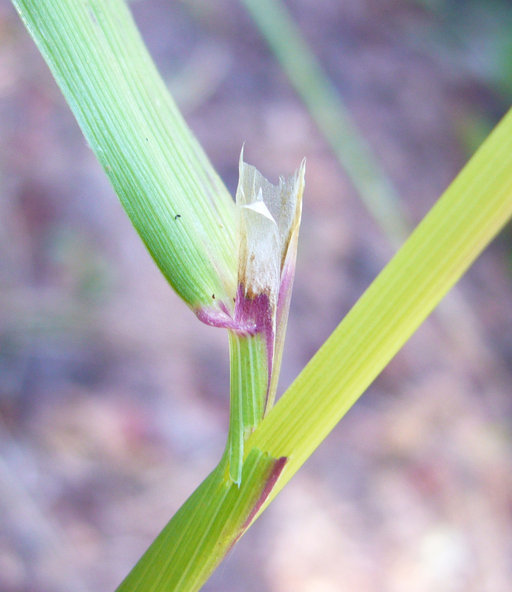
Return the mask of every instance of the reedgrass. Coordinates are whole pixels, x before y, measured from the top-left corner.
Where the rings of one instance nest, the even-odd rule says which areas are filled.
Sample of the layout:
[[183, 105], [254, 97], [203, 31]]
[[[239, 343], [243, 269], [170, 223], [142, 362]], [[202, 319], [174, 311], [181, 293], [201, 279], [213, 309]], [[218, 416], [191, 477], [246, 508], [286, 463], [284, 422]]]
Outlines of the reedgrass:
[[[290, 294], [304, 176], [303, 166], [293, 177], [274, 188], [243, 160], [236, 206], [173, 103], [146, 50], [125, 4], [120, 0], [47, 0], [12, 0], [58, 82], [85, 135], [111, 181], [133, 223], [169, 283], [201, 320], [229, 330], [232, 368], [232, 416], [226, 452], [216, 468], [182, 506], [120, 586], [119, 591], [198, 590], [216, 566], [337, 423], [512, 215], [512, 111], [506, 116], [276, 405], [272, 405]], [[352, 165], [354, 183], [368, 194], [380, 172], [363, 144], [359, 143], [347, 119], [337, 115], [343, 108], [305, 51], [294, 28], [287, 29], [288, 44], [277, 44], [270, 16], [273, 3], [245, 1], [265, 31], [299, 91], [336, 150]], [[378, 215], [397, 237], [405, 232], [399, 218], [387, 215], [397, 206], [387, 188], [389, 200]], [[310, 94], [316, 85], [324, 88], [326, 100], [314, 103]], [[302, 57], [302, 69], [291, 69], [289, 51]], [[341, 140], [349, 135], [354, 152]]]

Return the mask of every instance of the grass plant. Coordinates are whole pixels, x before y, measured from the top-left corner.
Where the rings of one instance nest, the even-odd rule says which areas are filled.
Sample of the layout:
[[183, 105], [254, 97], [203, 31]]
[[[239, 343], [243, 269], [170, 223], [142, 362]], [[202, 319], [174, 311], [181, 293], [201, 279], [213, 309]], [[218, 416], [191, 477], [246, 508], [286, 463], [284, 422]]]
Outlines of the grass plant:
[[[293, 273], [304, 173], [303, 165], [292, 177], [273, 186], [241, 159], [236, 205], [182, 118], [159, 77], [123, 0], [12, 0], [48, 64], [85, 135], [111, 181], [137, 231], [165, 277], [200, 320], [229, 330], [231, 367], [231, 419], [226, 451], [216, 468], [182, 506], [119, 587], [121, 592], [198, 591], [216, 566], [360, 396], [512, 215], [512, 112], [508, 113], [429, 213], [277, 403], [272, 405], [282, 348]], [[371, 176], [373, 164], [365, 159]], [[368, 179], [364, 169], [360, 179]]]

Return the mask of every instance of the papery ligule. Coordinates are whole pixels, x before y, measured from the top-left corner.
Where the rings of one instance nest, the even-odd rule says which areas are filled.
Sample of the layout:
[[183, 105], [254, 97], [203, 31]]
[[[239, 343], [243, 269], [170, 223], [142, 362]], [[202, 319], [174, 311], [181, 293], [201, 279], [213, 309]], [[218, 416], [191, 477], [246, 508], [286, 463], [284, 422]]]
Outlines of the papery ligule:
[[[294, 273], [298, 232], [300, 221], [305, 168], [305, 160], [294, 175], [286, 179], [281, 177], [277, 186], [271, 183], [254, 167], [244, 162], [242, 152], [239, 165], [240, 174], [236, 197], [239, 220], [239, 259], [238, 278], [239, 290], [237, 295], [235, 313], [244, 325], [248, 322], [247, 311], [254, 307], [251, 303], [255, 300], [259, 301], [258, 314], [265, 322], [255, 329], [265, 334], [267, 343], [269, 380], [266, 396], [267, 404], [274, 395], [280, 363]], [[269, 310], [263, 316], [260, 309], [264, 301]]]

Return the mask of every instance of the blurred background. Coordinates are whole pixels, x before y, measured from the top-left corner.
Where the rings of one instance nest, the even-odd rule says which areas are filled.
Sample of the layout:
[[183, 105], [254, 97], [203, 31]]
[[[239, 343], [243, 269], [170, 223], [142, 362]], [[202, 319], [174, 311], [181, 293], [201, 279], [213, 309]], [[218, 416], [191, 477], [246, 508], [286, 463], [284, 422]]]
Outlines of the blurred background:
[[[168, 287], [135, 234], [39, 54], [8, 1], [0, 0], [0, 585], [1, 592], [112, 592], [177, 508], [220, 459], [228, 423], [228, 342], [224, 332], [201, 325]], [[299, 96], [288, 78], [306, 62], [294, 45], [293, 31], [280, 24], [280, 46], [270, 49], [261, 33], [259, 17], [235, 0], [139, 0], [130, 4], [147, 44], [186, 118], [232, 193], [236, 189], [238, 154], [244, 141], [246, 158], [272, 180], [295, 169], [307, 156], [307, 181], [296, 279], [280, 391], [285, 389], [393, 254], [405, 232], [420, 220], [510, 105], [512, 94], [512, 8], [509, 1], [445, 0], [287, 0], [304, 52], [310, 48], [330, 83], [323, 85], [321, 72], [315, 69], [315, 96]], [[206, 584], [204, 591], [313, 592], [507, 592], [512, 580], [512, 231], [508, 226], [312, 457]], [[316, 124], [328, 110], [343, 128], [327, 139]]]

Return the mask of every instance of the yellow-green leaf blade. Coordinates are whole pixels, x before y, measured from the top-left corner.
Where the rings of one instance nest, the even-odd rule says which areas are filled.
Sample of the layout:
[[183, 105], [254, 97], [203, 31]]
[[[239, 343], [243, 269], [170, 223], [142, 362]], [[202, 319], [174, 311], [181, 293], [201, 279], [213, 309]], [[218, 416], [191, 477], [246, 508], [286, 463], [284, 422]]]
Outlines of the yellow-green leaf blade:
[[246, 447], [255, 446], [272, 454], [286, 456], [290, 459], [278, 484], [267, 501], [271, 500], [311, 454], [402, 346], [469, 266], [512, 216], [512, 109], [463, 170], [393, 259], [385, 268], [302, 372], [278, 403], [255, 431]]

